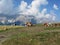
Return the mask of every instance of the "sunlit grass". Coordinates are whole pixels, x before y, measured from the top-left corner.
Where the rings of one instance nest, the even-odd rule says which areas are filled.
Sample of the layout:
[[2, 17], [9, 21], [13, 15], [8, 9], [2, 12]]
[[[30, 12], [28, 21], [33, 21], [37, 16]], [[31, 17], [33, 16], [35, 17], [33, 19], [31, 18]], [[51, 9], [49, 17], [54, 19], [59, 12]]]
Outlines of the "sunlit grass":
[[59, 41], [60, 43], [60, 33], [56, 32], [51, 32], [53, 33], [39, 33], [32, 35], [28, 33], [24, 33], [18, 34], [14, 36], [11, 37], [11, 39], [7, 40], [1, 44], [6, 45], [60, 45]]
[[[51, 30], [49, 31], [53, 30], [56, 31], [54, 30], [59, 30], [60, 28], [60, 27], [44, 27], [44, 26], [40, 24], [41, 25], [35, 25], [31, 27], [17, 26], [0, 26], [0, 30], [1, 28], [0, 33], [1, 34], [6, 36], [10, 39], [8, 39], [3, 42], [2, 41], [2, 45], [60, 45], [59, 41], [60, 43], [60, 32], [46, 32], [44, 31]], [[6, 28], [6, 30], [3, 29]], [[9, 35], [10, 35], [10, 36], [9, 37]]]

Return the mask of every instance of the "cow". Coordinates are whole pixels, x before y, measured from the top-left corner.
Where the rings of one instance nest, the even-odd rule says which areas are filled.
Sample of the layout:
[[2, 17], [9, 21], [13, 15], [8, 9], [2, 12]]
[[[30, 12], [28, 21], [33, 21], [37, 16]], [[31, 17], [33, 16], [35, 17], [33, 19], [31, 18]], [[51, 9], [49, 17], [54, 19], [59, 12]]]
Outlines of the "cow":
[[59, 25], [55, 23], [54, 26], [57, 27]]
[[31, 22], [26, 22], [25, 26], [29, 27], [33, 25], [32, 24]]
[[54, 23], [53, 25], [52, 23], [52, 27], [58, 27], [60, 25], [58, 23]]
[[60, 22], [58, 25], [60, 26]]
[[50, 25], [48, 23], [44, 23], [44, 26], [47, 27]]

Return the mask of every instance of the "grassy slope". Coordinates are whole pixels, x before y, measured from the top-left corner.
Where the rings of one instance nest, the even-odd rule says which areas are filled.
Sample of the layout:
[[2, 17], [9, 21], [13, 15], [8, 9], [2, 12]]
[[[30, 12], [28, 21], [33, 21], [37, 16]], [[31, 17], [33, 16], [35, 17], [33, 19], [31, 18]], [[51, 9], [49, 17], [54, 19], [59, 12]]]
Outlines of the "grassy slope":
[[34, 35], [27, 33], [23, 33], [12, 36], [11, 39], [7, 40], [4, 42], [3, 41], [3, 45], [60, 45], [60, 33], [56, 32], [51, 32], [53, 33], [44, 33], [32, 34]]
[[[8, 39], [3, 42], [2, 41], [2, 45], [60, 45], [60, 32], [59, 31], [57, 32], [52, 31], [54, 32], [48, 32], [47, 30], [51, 31], [51, 28], [53, 30], [57, 30], [57, 29], [60, 30], [60, 28], [58, 29], [58, 27], [52, 27], [54, 28], [50, 27], [46, 28], [40, 25], [39, 26], [37, 25], [38, 26], [28, 27], [19, 27], [15, 28], [17, 27], [13, 28], [9, 28], [8, 30], [2, 31], [1, 30], [0, 35], [4, 35], [8, 37], [6, 38], [10, 38]], [[8, 28], [8, 27], [7, 26], [7, 28]], [[46, 32], [45, 33], [45, 31], [46, 31]]]

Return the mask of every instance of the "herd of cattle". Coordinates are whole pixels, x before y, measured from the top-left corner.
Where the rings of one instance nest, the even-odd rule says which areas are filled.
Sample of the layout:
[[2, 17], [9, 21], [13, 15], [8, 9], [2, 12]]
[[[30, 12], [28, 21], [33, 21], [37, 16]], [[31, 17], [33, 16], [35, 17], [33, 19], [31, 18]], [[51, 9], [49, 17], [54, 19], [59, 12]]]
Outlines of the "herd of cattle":
[[[60, 23], [44, 23], [40, 26], [49, 27], [60, 27]], [[26, 22], [25, 25], [26, 27], [37, 26], [35, 25], [30, 22]], [[1, 28], [4, 30], [7, 30], [7, 27], [5, 26]], [[15, 26], [16, 26], [16, 25], [15, 24]]]
[[[42, 25], [46, 27], [50, 27], [48, 26], [55, 27], [59, 27], [60, 25], [60, 23], [43, 23]], [[24, 25], [26, 26], [30, 27], [28, 26], [32, 26], [34, 25], [30, 22], [28, 22]]]
[[55, 27], [59, 27], [60, 25], [60, 23], [46, 23], [42, 24], [46, 27], [50, 27], [48, 26]]

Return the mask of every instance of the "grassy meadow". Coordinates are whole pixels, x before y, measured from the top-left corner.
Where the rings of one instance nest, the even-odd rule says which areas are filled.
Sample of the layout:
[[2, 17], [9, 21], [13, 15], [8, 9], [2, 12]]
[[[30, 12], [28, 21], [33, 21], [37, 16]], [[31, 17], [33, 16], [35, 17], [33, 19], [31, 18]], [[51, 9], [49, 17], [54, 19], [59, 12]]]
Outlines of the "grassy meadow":
[[44, 27], [44, 26], [40, 24], [41, 25], [38, 24], [36, 25], [35, 25], [31, 27], [17, 26], [0, 26], [0, 45], [60, 45], [60, 27]]

